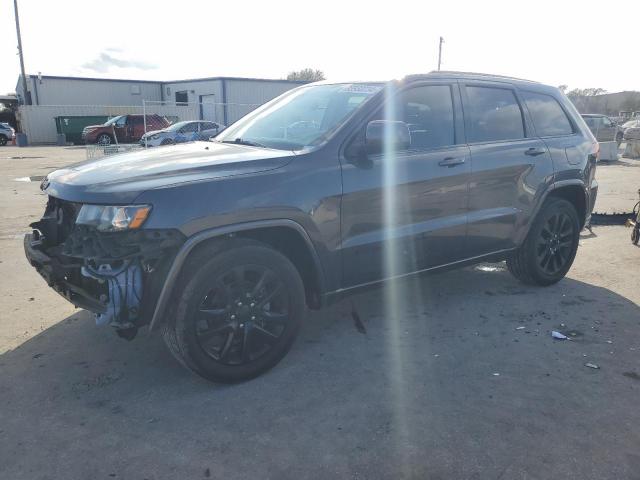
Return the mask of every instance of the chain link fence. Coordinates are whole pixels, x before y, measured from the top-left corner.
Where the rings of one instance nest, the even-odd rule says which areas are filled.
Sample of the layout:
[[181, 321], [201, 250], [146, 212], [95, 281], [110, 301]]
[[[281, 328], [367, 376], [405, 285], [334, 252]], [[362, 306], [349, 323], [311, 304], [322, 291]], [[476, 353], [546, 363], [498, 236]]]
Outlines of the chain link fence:
[[141, 105], [121, 106], [89, 105], [44, 105], [20, 106], [18, 114], [19, 121], [31, 144], [86, 145], [88, 159], [148, 147], [156, 147], [197, 140], [208, 140], [226, 128], [225, 119], [236, 119], [256, 108], [260, 104], [150, 101], [142, 101]]

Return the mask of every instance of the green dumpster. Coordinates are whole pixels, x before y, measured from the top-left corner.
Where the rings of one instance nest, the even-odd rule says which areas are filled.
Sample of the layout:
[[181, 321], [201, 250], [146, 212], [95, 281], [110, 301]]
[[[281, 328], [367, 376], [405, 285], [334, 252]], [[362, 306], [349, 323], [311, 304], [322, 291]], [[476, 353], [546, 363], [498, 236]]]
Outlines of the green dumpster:
[[110, 117], [106, 115], [97, 115], [93, 116], [61, 116], [55, 117], [56, 129], [58, 134], [65, 134], [67, 142], [71, 142], [76, 145], [83, 143], [82, 136], [82, 132], [85, 127], [91, 125], [100, 125], [106, 122]]

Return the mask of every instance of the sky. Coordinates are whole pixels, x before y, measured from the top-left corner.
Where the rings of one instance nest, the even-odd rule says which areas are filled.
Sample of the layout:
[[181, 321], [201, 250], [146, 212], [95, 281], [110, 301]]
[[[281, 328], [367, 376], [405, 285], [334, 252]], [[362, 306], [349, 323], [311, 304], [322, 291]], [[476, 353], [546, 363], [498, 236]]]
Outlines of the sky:
[[[554, 85], [566, 84], [571, 88], [601, 87], [609, 91], [640, 90], [640, 64], [632, 62], [627, 46], [638, 43], [639, 39], [632, 26], [625, 26], [624, 18], [640, 19], [640, 1], [617, 0], [613, 9], [602, 8], [602, 3], [539, 0], [531, 2], [485, 0], [479, 1], [452, 0], [436, 2], [395, 0], [391, 2], [341, 0], [306, 1], [302, 0], [228, 1], [186, 0], [166, 2], [143, 0], [18, 0], [26, 71], [32, 74], [163, 80], [216, 76], [239, 76], [284, 79], [288, 72], [308, 67], [322, 70], [329, 80], [386, 80], [437, 69], [439, 36], [443, 37], [442, 69], [510, 75]], [[12, 0], [0, 0], [0, 44], [4, 55], [0, 67], [0, 95], [15, 91], [19, 68]]]

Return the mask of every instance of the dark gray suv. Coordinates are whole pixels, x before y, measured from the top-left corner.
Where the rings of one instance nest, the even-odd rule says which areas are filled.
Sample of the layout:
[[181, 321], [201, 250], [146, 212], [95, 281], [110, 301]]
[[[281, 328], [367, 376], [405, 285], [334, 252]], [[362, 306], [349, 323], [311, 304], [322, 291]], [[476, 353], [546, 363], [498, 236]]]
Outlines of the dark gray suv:
[[247, 115], [210, 142], [199, 142], [121, 155], [72, 166], [48, 174], [41, 187], [49, 195], [45, 214], [25, 239], [26, 256], [48, 284], [77, 306], [96, 312], [96, 322], [111, 325], [121, 337], [132, 338], [141, 326], [161, 330], [171, 352], [187, 367], [212, 381], [231, 382], [252, 378], [276, 364], [289, 350], [308, 309], [318, 309], [346, 293], [392, 278], [488, 260], [506, 260], [509, 270], [522, 282], [546, 286], [563, 279], [575, 258], [580, 230], [588, 222], [598, 187], [594, 177], [599, 144], [569, 101], [555, 88], [514, 78], [451, 72], [436, 72], [387, 83], [316, 83], [291, 90]]

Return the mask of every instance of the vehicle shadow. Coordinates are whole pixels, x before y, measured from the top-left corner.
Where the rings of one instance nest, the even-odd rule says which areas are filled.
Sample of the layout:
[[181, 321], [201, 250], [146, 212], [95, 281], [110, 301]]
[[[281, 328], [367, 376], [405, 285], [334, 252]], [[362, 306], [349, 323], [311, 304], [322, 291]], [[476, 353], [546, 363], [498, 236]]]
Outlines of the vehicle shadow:
[[[534, 473], [539, 478], [603, 478], [615, 471], [619, 479], [640, 468], [640, 459], [632, 447], [638, 444], [640, 370], [638, 365], [640, 306], [609, 290], [567, 278], [551, 288], [533, 288], [514, 282], [501, 262], [400, 281], [393, 290], [381, 287], [361, 293], [310, 317], [293, 349], [277, 367], [259, 378], [239, 385], [214, 385], [184, 370], [168, 353], [159, 336], [143, 332], [132, 342], [123, 341], [106, 329], [96, 328], [87, 312], [76, 313], [0, 357], [0, 470], [4, 478], [141, 478], [204, 478], [211, 472], [215, 478], [341, 478], [360, 472], [363, 477], [470, 478], [475, 473], [481, 478], [514, 478]], [[550, 330], [564, 332], [571, 340], [553, 341]], [[580, 462], [562, 462], [566, 458], [580, 458]], [[588, 361], [601, 368], [584, 367]]]

